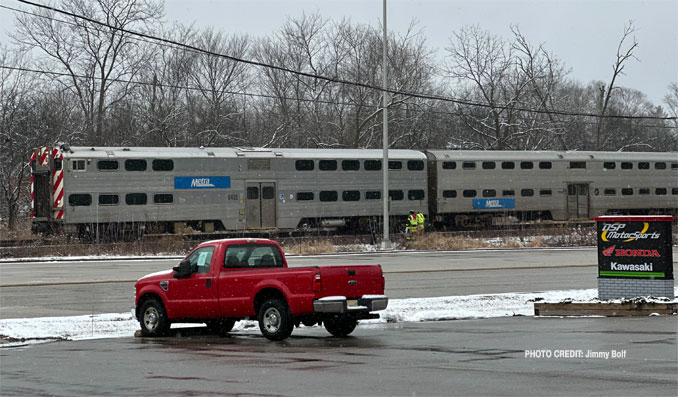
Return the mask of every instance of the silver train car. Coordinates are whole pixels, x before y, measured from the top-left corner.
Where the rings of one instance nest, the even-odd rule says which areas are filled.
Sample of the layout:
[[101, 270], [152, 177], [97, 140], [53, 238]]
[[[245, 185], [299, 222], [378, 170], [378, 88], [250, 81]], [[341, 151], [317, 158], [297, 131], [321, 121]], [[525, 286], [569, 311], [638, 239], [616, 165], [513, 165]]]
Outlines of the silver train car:
[[563, 220], [584, 219], [607, 214], [678, 214], [678, 153], [594, 152], [518, 151], [465, 151], [427, 150], [429, 186], [429, 210], [434, 216], [431, 220], [438, 225], [466, 227], [492, 224], [505, 215], [513, 215], [520, 220], [541, 219]]
[[[64, 145], [58, 148], [46, 147], [36, 150], [31, 159], [32, 178], [31, 193], [33, 229], [41, 232], [62, 231], [69, 233], [114, 235], [148, 233], [183, 233], [189, 228], [204, 232], [222, 231], [237, 232], [272, 230], [294, 230], [306, 228], [339, 228], [366, 229], [382, 212], [382, 150], [276, 149], [248, 148], [157, 148], [69, 147]], [[390, 150], [389, 155], [389, 180], [390, 212], [395, 217], [405, 218], [410, 210], [426, 212], [428, 207], [426, 157], [425, 153], [408, 150]]]
[[[341, 228], [354, 231], [365, 231], [379, 223], [382, 212], [382, 150], [364, 149], [166, 148], [62, 147], [38, 148], [31, 157], [31, 197], [32, 223], [34, 231], [105, 235], [153, 233], [183, 233], [192, 230], [204, 232], [243, 232]], [[429, 223], [441, 229], [489, 226], [507, 220], [551, 219], [555, 220], [584, 219], [606, 214], [678, 214], [678, 153], [567, 152], [412, 150], [389, 150], [389, 197], [394, 229], [401, 228], [410, 210], [424, 212]]]

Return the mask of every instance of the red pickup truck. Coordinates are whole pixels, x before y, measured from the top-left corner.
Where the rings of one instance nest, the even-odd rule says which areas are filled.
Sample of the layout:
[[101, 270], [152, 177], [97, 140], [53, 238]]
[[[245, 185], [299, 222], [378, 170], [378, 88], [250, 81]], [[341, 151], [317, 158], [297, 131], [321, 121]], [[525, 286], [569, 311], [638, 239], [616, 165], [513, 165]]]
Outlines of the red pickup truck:
[[205, 242], [199, 245], [171, 270], [147, 275], [137, 281], [134, 314], [140, 323], [143, 336], [166, 335], [172, 322], [204, 322], [214, 332], [221, 334], [230, 332], [236, 322], [242, 319], [257, 319], [263, 336], [271, 340], [283, 340], [291, 334], [294, 326], [323, 324], [328, 332], [337, 337], [344, 337], [352, 332], [360, 319], [379, 318], [375, 312], [386, 308], [389, 299], [384, 295], [385, 283], [380, 265], [336, 266], [322, 266], [298, 268], [289, 268], [281, 248], [275, 241], [264, 239], [225, 239]]

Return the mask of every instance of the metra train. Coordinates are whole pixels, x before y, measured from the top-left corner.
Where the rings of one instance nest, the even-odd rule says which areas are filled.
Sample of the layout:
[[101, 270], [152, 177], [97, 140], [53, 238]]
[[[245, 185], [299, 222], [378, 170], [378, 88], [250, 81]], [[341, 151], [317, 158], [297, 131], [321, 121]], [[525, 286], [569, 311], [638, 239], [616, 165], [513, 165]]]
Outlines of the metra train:
[[[382, 149], [176, 148], [138, 147], [72, 147], [62, 145], [37, 149], [31, 157], [31, 205], [33, 230], [42, 232], [93, 233], [180, 233], [187, 230], [241, 232], [269, 230], [288, 231], [310, 228], [340, 228], [359, 231], [379, 222], [382, 214]], [[549, 151], [525, 151], [389, 150], [389, 187], [390, 211], [397, 229], [410, 210], [423, 211], [429, 224], [442, 228], [490, 225], [498, 219], [579, 219], [608, 214], [678, 214], [678, 153], [563, 152]]]

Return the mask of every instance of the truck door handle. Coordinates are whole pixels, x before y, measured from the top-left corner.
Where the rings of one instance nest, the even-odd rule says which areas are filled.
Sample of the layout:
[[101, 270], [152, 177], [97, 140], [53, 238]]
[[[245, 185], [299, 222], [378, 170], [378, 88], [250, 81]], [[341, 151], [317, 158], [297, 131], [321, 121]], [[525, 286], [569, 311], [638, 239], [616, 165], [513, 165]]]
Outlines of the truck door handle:
[[206, 282], [206, 286], [207, 288], [211, 288], [211, 279], [207, 279]]
[[347, 282], [349, 283], [347, 284], [352, 285], [357, 285], [357, 281], [355, 280], [351, 280]]

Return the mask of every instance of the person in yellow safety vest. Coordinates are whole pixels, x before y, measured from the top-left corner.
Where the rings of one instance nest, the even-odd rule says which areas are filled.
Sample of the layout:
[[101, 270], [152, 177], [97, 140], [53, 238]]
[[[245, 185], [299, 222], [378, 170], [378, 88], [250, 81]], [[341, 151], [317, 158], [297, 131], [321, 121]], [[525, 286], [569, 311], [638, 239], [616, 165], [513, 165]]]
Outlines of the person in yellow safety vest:
[[407, 234], [406, 239], [409, 240], [415, 238], [417, 232], [418, 224], [417, 217], [414, 211], [412, 209], [409, 213], [407, 227]]
[[423, 235], [425, 227], [424, 225], [425, 219], [424, 214], [420, 211], [416, 214], [418, 226], [418, 233]]

